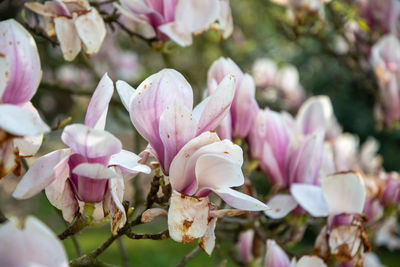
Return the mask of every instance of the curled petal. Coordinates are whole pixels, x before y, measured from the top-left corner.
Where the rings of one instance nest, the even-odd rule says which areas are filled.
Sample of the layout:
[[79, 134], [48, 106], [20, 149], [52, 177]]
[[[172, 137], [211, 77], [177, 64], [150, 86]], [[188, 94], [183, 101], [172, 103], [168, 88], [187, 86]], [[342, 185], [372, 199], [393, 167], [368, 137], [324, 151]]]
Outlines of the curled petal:
[[160, 208], [150, 208], [152, 209], [148, 209], [144, 212], [143, 213], [141, 217], [141, 222], [144, 223], [150, 222], [154, 220], [155, 218], [163, 216], [167, 216], [168, 214], [169, 213], [165, 210]]
[[322, 191], [328, 205], [329, 213], [330, 215], [334, 215], [342, 213], [362, 213], [364, 206], [366, 198], [366, 189], [365, 184], [363, 178], [360, 173], [354, 172], [348, 172], [346, 173], [339, 173], [331, 175], [325, 178], [322, 182]]
[[105, 131], [94, 129], [82, 124], [73, 124], [66, 127], [63, 132], [61, 138], [63, 142], [71, 148], [74, 152], [84, 156], [87, 158], [97, 158], [109, 156], [120, 152], [122, 146], [119, 140], [113, 135]]
[[293, 184], [290, 189], [292, 195], [300, 205], [314, 217], [324, 217], [328, 215], [328, 205], [324, 197], [321, 187], [312, 185], [304, 184]]
[[76, 28], [77, 33], [79, 36], [83, 44], [83, 47], [86, 53], [89, 54], [97, 53], [101, 46], [106, 35], [106, 30], [104, 22], [102, 18], [96, 9], [92, 8], [89, 12], [83, 15], [78, 16], [74, 19], [74, 23]]
[[273, 197], [267, 204], [270, 209], [263, 212], [269, 217], [275, 219], [279, 219], [284, 217], [297, 207], [297, 203], [295, 199], [291, 196], [290, 195], [278, 194]]
[[58, 178], [62, 179], [63, 177], [62, 173], [65, 171], [65, 166], [68, 162], [69, 157], [71, 154], [71, 149], [62, 149], [50, 153], [37, 159], [31, 166], [27, 172], [17, 186], [13, 193], [13, 197], [20, 199], [24, 199], [29, 198], [40, 192], [42, 190], [56, 179]]
[[221, 188], [215, 189], [209, 188], [212, 190], [219, 196], [228, 204], [232, 207], [238, 209], [252, 211], [256, 211], [267, 210], [270, 208], [269, 207], [260, 201], [250, 196], [230, 188]]
[[171, 238], [177, 242], [188, 243], [203, 236], [207, 232], [209, 208], [209, 197], [201, 198], [192, 197], [173, 191], [170, 201], [170, 205], [168, 213], [168, 227]]
[[115, 154], [110, 157], [109, 166], [118, 166], [124, 174], [125, 173], [131, 173], [135, 174], [140, 172], [144, 173], [149, 174], [151, 171], [150, 167], [147, 166], [138, 162], [142, 159], [140, 157], [133, 153], [125, 150], [121, 150], [119, 153]]
[[111, 179], [109, 182], [109, 188], [111, 195], [110, 208], [112, 221], [111, 219], [111, 231], [114, 236], [118, 233], [118, 232], [125, 224], [127, 219], [124, 207], [123, 207], [122, 203], [124, 191], [124, 180], [122, 179]]
[[41, 119], [38, 115], [21, 107], [15, 105], [5, 104], [0, 104], [0, 128], [5, 131], [11, 134], [18, 136], [22, 136], [29, 135], [34, 136], [42, 134], [51, 130]]
[[106, 121], [106, 118], [108, 110], [108, 106], [113, 94], [114, 88], [113, 83], [109, 76], [105, 73], [99, 83], [94, 93], [93, 94], [87, 109], [85, 120], [85, 125], [89, 126], [96, 129], [104, 130]]
[[61, 50], [63, 54], [65, 60], [70, 61], [74, 60], [76, 56], [77, 56], [81, 49], [81, 41], [75, 26], [73, 20], [66, 17], [55, 17], [54, 20], [55, 29], [58, 39], [60, 43]]
[[267, 240], [267, 251], [265, 259], [265, 266], [272, 267], [291, 267], [290, 262], [288, 257], [281, 247], [277, 245], [276, 241], [272, 240], [268, 239], [270, 240]]
[[0, 22], [0, 33], [1, 37], [0, 42], [0, 98], [1, 102], [11, 104], [21, 104], [29, 101], [35, 93], [38, 87], [42, 75], [40, 60], [36, 44], [32, 36], [19, 23], [12, 19]]

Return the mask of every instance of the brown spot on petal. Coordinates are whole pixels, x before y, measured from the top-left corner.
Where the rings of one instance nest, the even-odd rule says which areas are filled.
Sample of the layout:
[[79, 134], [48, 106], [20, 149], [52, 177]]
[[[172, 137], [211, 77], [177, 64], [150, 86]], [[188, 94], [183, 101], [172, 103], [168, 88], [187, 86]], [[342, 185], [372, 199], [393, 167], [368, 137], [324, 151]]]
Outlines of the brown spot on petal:
[[0, 53], [0, 57], [3, 58], [5, 58], [5, 54]]
[[335, 254], [336, 258], [340, 260], [341, 261], [348, 261], [352, 260], [351, 251], [348, 245], [348, 244], [345, 243], [337, 247]]
[[184, 244], [189, 243], [195, 240], [195, 238], [188, 236], [184, 234], [182, 238], [182, 243]]
[[183, 225], [184, 226], [184, 230], [186, 230], [191, 227], [192, 223], [193, 225], [193, 220], [189, 221], [191, 220], [184, 220]]
[[8, 78], [9, 76], [9, 72], [7, 70], [5, 73], [5, 77]]

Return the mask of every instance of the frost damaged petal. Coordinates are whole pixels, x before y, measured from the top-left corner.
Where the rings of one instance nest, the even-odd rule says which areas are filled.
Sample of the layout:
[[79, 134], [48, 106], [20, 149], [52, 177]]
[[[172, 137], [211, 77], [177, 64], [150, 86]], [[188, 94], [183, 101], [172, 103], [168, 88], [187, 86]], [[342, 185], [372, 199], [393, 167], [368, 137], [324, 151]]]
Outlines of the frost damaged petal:
[[170, 207], [168, 213], [168, 227], [171, 238], [177, 242], [188, 243], [203, 236], [207, 232], [209, 213], [209, 201], [208, 197], [202, 198], [188, 196], [174, 191], [171, 197]]
[[168, 214], [166, 210], [159, 208], [150, 208], [152, 209], [148, 209], [144, 212], [143, 213], [141, 217], [141, 222], [143, 223], [147, 223], [153, 221], [155, 218], [163, 216], [167, 216]]
[[3, 142], [0, 141], [0, 179], [6, 176], [16, 169], [20, 166], [20, 161], [18, 156], [18, 152], [14, 149], [13, 140], [11, 137]]
[[215, 235], [214, 231], [216, 226], [217, 218], [211, 218], [208, 223], [207, 229], [205, 233], [201, 238], [199, 241], [199, 245], [210, 257], [215, 245]]

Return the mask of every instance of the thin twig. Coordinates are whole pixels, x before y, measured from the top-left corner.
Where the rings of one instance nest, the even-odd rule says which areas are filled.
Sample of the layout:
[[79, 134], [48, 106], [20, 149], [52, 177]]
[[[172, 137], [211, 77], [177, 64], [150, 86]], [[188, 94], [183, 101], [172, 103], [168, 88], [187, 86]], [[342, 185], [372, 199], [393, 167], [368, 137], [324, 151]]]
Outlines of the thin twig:
[[88, 223], [84, 216], [83, 217], [80, 213], [76, 218], [74, 222], [68, 226], [68, 228], [62, 233], [58, 235], [59, 240], [63, 240], [70, 236], [74, 235], [80, 231], [88, 225]]
[[42, 38], [48, 41], [52, 44], [53, 47], [59, 45], [59, 42], [55, 39], [47, 35], [42, 28], [38, 26], [32, 27], [26, 22], [22, 22], [22, 23], [24, 26], [26, 28], [33, 34]]
[[162, 232], [157, 234], [142, 234], [128, 233], [124, 234], [131, 239], [143, 239], [160, 240], [164, 240], [168, 238], [169, 236], [169, 232], [170, 231], [166, 230]]
[[71, 238], [73, 242], [73, 244], [75, 248], [76, 252], [78, 256], [79, 257], [83, 255], [82, 250], [78, 241], [75, 235], [72, 235]]
[[185, 256], [177, 266], [178, 267], [182, 267], [184, 266], [193, 258], [200, 252], [200, 247], [197, 247], [190, 252], [190, 253]]

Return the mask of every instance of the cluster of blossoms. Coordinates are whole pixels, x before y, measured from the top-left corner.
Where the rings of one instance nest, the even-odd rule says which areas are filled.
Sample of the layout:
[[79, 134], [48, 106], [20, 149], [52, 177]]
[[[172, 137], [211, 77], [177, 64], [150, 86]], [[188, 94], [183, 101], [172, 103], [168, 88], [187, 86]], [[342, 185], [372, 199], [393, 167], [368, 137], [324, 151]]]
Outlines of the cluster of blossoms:
[[[332, 261], [339, 266], [380, 266], [379, 259], [371, 251], [372, 243], [392, 249], [400, 247], [400, 240], [392, 233], [396, 223], [395, 207], [400, 199], [400, 177], [398, 173], [384, 171], [376, 140], [370, 139], [360, 146], [357, 136], [344, 132], [335, 117], [330, 98], [325, 95], [306, 97], [296, 68], [289, 65], [279, 69], [273, 61], [264, 58], [254, 63], [252, 75], [243, 72], [235, 62], [228, 58], [219, 58], [209, 68], [204, 99], [195, 107], [192, 87], [183, 75], [174, 69], [164, 69], [146, 78], [136, 89], [123, 80], [116, 81], [115, 88], [136, 130], [149, 145], [137, 154], [123, 149], [121, 141], [105, 128], [108, 109], [114, 93], [114, 83], [105, 72], [92, 94], [83, 123], [70, 124], [64, 127], [60, 138], [66, 147], [37, 158], [23, 176], [12, 195], [17, 199], [28, 199], [43, 191], [51, 204], [61, 211], [64, 220], [72, 225], [79, 223], [84, 227], [110, 221], [112, 236], [116, 238], [130, 230], [129, 209], [123, 202], [126, 185], [140, 173], [152, 174], [158, 184], [151, 197], [158, 198], [160, 180], [171, 188], [162, 192], [168, 199], [159, 205], [151, 201], [139, 218], [141, 223], [147, 223], [160, 216], [167, 216], [168, 236], [177, 242], [186, 243], [198, 240], [200, 246], [209, 256], [213, 252], [217, 238], [216, 223], [225, 216], [243, 216], [254, 222], [250, 229], [241, 228], [237, 238], [238, 262], [259, 265], [264, 261], [266, 267], [295, 266], [325, 266]], [[38, 88], [41, 78], [41, 64], [34, 39], [17, 21], [8, 20], [0, 22], [0, 167], [0, 178], [12, 173], [21, 174], [21, 158], [35, 155], [40, 148], [44, 134], [51, 130], [42, 120], [30, 101]], [[140, 36], [164, 41], [172, 40], [183, 47], [192, 44], [192, 36], [211, 27], [220, 31], [224, 39], [232, 33], [233, 27], [228, 0], [204, 0], [122, 1], [114, 6], [121, 14], [117, 21]], [[44, 17], [47, 34], [58, 38], [65, 60], [72, 61], [83, 47], [86, 54], [98, 53], [106, 34], [105, 24], [99, 11], [84, 0], [56, 0], [43, 3], [26, 3], [28, 8]], [[9, 266], [33, 265], [48, 266], [68, 266], [67, 256], [59, 240], [43, 223], [29, 216], [22, 225], [13, 219], [0, 226], [0, 239], [9, 241], [0, 243], [0, 265]], [[389, 125], [400, 118], [399, 84], [400, 80], [400, 42], [397, 35], [384, 36], [372, 49], [371, 59], [381, 90], [381, 107], [385, 123]], [[283, 223], [295, 219], [295, 234], [290, 236], [295, 241], [301, 240], [308, 225], [300, 222], [319, 219], [322, 224], [315, 239], [314, 250], [301, 257], [291, 259], [279, 244], [287, 243], [278, 236], [261, 237], [262, 221]], [[274, 1], [287, 5], [293, 19], [313, 12], [323, 15], [323, 1]], [[267, 199], [259, 196], [250, 176], [252, 171], [262, 172], [271, 186]], [[260, 105], [256, 98], [260, 94], [282, 102], [278, 111]], [[265, 245], [265, 257], [255, 252]], [[377, 230], [368, 237], [368, 229]], [[17, 249], [23, 257], [15, 254]]]

